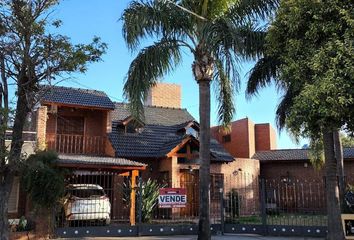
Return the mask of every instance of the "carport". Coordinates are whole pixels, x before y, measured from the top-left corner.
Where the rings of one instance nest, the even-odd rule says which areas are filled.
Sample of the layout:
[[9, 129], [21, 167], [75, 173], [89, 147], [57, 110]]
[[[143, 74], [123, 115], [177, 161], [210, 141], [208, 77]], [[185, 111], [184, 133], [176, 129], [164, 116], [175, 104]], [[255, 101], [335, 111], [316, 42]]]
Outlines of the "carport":
[[133, 227], [136, 223], [136, 217], [135, 210], [137, 177], [139, 176], [139, 172], [145, 170], [146, 165], [138, 162], [122, 158], [105, 157], [81, 155], [68, 155], [60, 154], [58, 157], [57, 165], [70, 170], [70, 173], [66, 180], [66, 183], [71, 184], [96, 184], [102, 187], [107, 195], [112, 206], [111, 211], [111, 218], [114, 224], [128, 223]]

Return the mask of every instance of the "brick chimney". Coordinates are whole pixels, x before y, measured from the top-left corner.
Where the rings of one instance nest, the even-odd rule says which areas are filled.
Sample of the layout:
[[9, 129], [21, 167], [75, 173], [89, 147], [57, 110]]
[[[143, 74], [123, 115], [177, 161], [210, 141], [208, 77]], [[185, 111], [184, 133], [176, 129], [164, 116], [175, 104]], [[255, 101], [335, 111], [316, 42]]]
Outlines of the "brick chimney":
[[36, 128], [37, 136], [37, 148], [40, 150], [45, 150], [46, 148], [46, 134], [47, 116], [47, 108], [46, 106], [42, 106], [38, 108], [37, 113], [37, 124]]
[[164, 107], [177, 108], [181, 108], [181, 86], [176, 84], [166, 83], [158, 83], [153, 87], [151, 88], [146, 99], [144, 104], [147, 106], [157, 106]]

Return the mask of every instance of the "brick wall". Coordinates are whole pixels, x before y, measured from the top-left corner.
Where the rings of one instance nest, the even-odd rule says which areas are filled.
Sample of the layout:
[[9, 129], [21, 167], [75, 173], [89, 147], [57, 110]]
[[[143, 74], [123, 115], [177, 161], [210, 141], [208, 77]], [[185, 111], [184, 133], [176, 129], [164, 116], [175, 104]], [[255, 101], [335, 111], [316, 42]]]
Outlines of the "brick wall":
[[47, 123], [47, 108], [46, 106], [42, 106], [38, 108], [37, 113], [36, 131], [37, 133], [37, 145], [38, 149], [43, 150], [46, 148], [46, 135], [47, 127], [46, 129]]
[[[226, 132], [220, 128], [222, 127], [216, 126], [211, 128], [211, 136], [217, 140], [217, 141], [223, 145], [223, 146], [232, 156], [242, 158], [251, 158], [255, 151], [254, 125], [252, 121], [246, 118], [231, 122], [231, 132]], [[223, 137], [230, 134], [231, 141], [225, 143]]]
[[260, 164], [258, 160], [243, 158], [237, 158], [235, 161], [227, 164], [211, 164], [211, 173], [222, 173], [224, 176], [224, 194], [227, 199], [231, 191], [238, 192], [242, 207], [240, 210], [240, 215], [251, 215], [259, 213], [259, 183], [258, 179], [260, 172]]
[[[315, 170], [311, 165], [309, 161], [280, 161], [279, 162], [261, 161], [261, 176], [267, 179], [279, 179], [283, 177], [289, 176], [291, 179], [303, 181], [322, 181], [325, 174], [324, 169], [320, 170]], [[344, 163], [345, 175], [354, 183], [354, 160], [346, 160]]]
[[181, 89], [180, 85], [167, 83], [158, 83], [153, 87], [151, 88], [145, 101], [145, 105], [152, 106], [168, 107], [175, 108], [181, 108]]
[[255, 124], [255, 150], [258, 151], [262, 151], [276, 149], [276, 136], [275, 131], [269, 123], [265, 123], [263, 124]]

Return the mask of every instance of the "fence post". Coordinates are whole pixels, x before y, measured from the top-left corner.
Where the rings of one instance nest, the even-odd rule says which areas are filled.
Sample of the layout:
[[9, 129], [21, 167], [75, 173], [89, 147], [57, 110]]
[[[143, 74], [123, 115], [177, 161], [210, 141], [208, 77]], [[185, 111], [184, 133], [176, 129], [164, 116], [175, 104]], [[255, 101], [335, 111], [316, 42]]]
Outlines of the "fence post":
[[224, 235], [224, 223], [225, 225], [224, 218], [224, 184], [222, 181], [220, 188], [220, 208], [221, 224], [221, 234]]
[[260, 184], [261, 206], [261, 217], [262, 225], [264, 229], [263, 234], [266, 235], [267, 235], [268, 231], [267, 230], [267, 221], [266, 204], [266, 192], [265, 179], [263, 178], [260, 179]]
[[138, 197], [138, 205], [137, 203], [138, 211], [138, 223], [137, 228], [138, 236], [141, 236], [141, 232], [140, 230], [142, 223], [142, 197], [143, 183], [141, 175], [141, 172], [139, 172], [138, 183], [139, 194]]

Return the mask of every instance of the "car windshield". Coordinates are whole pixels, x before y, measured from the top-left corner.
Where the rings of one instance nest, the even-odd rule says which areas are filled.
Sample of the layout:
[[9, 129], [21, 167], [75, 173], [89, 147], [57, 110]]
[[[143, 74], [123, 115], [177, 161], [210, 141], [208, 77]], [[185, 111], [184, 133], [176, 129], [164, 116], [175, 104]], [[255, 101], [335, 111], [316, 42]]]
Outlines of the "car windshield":
[[69, 195], [74, 196], [80, 198], [89, 198], [100, 197], [105, 195], [104, 191], [101, 189], [72, 189], [68, 190]]

